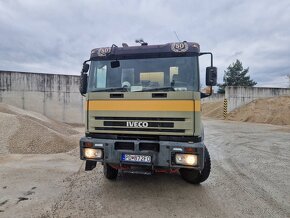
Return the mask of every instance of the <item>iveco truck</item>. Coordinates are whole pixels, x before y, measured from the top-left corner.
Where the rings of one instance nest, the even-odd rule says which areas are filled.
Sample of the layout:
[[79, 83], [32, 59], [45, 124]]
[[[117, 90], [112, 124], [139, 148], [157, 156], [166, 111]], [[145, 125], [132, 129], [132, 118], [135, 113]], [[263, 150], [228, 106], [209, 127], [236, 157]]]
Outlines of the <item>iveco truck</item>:
[[[185, 42], [170, 43], [157, 45], [149, 45], [143, 42], [137, 46], [129, 46], [124, 43], [119, 47], [115, 45], [108, 47], [92, 49], [90, 59], [84, 62], [80, 79], [80, 92], [86, 98], [85, 109], [85, 136], [80, 139], [80, 158], [85, 161], [85, 170], [93, 170], [98, 162], [102, 163], [105, 177], [111, 180], [117, 179], [118, 173], [156, 174], [161, 173], [179, 173], [184, 180], [194, 184], [198, 184], [206, 180], [209, 176], [211, 168], [211, 162], [209, 153], [204, 143], [204, 136], [201, 118], [201, 98], [209, 96], [217, 80], [217, 68], [213, 66], [213, 55], [209, 52], [200, 52], [200, 46], [196, 43], [183, 41]], [[201, 93], [200, 85], [199, 57], [204, 54], [210, 55], [211, 65], [206, 68], [206, 85], [210, 87], [210, 93]]]

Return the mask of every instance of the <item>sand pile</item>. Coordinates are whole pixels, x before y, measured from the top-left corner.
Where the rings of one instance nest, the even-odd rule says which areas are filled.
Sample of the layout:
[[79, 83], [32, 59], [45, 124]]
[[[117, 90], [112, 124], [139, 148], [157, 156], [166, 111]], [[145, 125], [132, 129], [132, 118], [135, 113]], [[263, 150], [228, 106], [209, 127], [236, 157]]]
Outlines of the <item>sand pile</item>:
[[206, 102], [202, 103], [202, 114], [204, 117], [208, 117], [218, 119], [223, 119], [223, 103], [222, 101], [219, 101], [215, 102]]
[[81, 134], [77, 131], [73, 130], [71, 126], [50, 119], [38, 113], [23, 110], [12, 106], [0, 103], [0, 153], [20, 153], [24, 154], [33, 153], [44, 154], [66, 152], [71, 150], [78, 146], [78, 142]]
[[281, 97], [276, 97], [263, 99], [255, 100], [235, 110], [228, 114], [227, 119], [230, 120], [249, 122], [263, 123], [279, 125], [290, 125], [290, 96], [279, 96]]

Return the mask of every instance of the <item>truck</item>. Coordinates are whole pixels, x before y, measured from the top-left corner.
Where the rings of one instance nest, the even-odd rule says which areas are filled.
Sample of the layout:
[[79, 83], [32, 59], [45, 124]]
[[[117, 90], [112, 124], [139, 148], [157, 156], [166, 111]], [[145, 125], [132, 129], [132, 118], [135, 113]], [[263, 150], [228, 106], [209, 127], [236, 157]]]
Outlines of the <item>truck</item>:
[[[193, 42], [176, 42], [157, 45], [149, 45], [143, 41], [139, 46], [128, 46], [125, 42], [119, 47], [114, 44], [110, 47], [104, 47], [93, 49], [90, 55], [90, 59], [84, 62], [80, 78], [80, 92], [85, 98], [85, 136], [80, 139], [80, 159], [85, 161], [85, 170], [89, 171], [94, 169], [99, 161], [103, 166], [104, 176], [110, 180], [115, 180], [120, 172], [149, 175], [163, 173], [179, 173], [184, 180], [193, 184], [199, 184], [203, 182], [209, 177], [211, 169], [211, 161], [209, 153], [204, 141], [204, 132], [201, 120], [201, 99], [210, 96], [217, 81], [217, 68], [213, 66], [213, 54], [209, 52], [200, 52], [200, 44]], [[206, 84], [211, 90], [207, 93], [201, 93], [200, 87], [199, 56], [210, 55], [211, 65], [206, 68]]]

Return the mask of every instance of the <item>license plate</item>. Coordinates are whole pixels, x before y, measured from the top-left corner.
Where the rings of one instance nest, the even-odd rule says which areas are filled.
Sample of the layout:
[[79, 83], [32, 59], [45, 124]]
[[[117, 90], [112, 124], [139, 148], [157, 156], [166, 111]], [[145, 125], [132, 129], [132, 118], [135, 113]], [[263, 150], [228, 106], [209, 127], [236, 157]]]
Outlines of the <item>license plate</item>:
[[146, 155], [142, 155], [126, 154], [122, 154], [121, 159], [123, 161], [131, 162], [146, 163], [151, 163], [151, 156]]

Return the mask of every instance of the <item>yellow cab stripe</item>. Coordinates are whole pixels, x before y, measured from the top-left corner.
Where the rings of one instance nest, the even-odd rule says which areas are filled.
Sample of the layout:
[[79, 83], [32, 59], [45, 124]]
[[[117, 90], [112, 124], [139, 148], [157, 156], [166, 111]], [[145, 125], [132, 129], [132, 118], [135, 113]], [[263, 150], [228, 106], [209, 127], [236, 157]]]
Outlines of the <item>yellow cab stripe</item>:
[[89, 100], [87, 105], [87, 109], [90, 111], [191, 111], [200, 112], [201, 108], [200, 105], [200, 101], [186, 100], [131, 100]]

